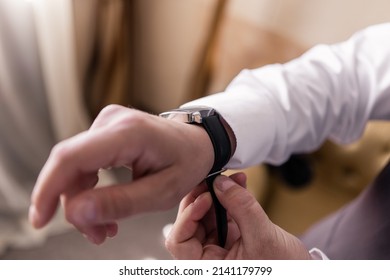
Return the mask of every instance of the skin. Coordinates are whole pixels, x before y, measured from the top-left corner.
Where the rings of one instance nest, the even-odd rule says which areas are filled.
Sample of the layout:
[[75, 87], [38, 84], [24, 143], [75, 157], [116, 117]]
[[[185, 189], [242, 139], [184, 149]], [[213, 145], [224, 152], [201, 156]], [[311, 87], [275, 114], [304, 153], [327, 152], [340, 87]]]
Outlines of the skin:
[[[102, 243], [106, 238], [115, 236], [118, 230], [117, 220], [137, 213], [169, 209], [178, 204], [180, 200], [205, 178], [212, 166], [214, 159], [212, 144], [204, 128], [173, 121], [117, 105], [110, 105], [102, 111], [88, 130], [62, 142], [54, 147], [38, 178], [32, 194], [29, 218], [34, 227], [41, 228], [51, 220], [61, 200], [65, 211], [66, 219], [72, 224], [92, 242], [98, 244]], [[134, 180], [128, 183], [100, 188], [95, 188], [98, 178], [99, 168], [126, 166], [132, 169]]]
[[166, 241], [166, 247], [174, 258], [179, 259], [277, 259], [311, 259], [309, 252], [299, 240], [271, 222], [255, 198], [244, 188], [246, 179], [244, 173], [236, 173], [230, 177], [222, 176], [217, 177], [214, 183], [215, 192], [222, 205], [226, 208], [229, 216], [229, 230], [225, 249], [218, 246], [212, 206], [212, 199], [203, 183], [184, 198], [181, 202], [177, 219]]
[[[227, 248], [221, 248], [216, 245], [210, 211], [212, 200], [203, 182], [214, 162], [214, 150], [207, 132], [201, 127], [173, 121], [121, 106], [111, 105], [102, 110], [88, 131], [79, 134], [60, 143], [54, 147], [38, 178], [32, 194], [29, 218], [33, 226], [37, 228], [44, 227], [52, 218], [60, 202], [64, 207], [66, 218], [73, 225], [93, 243], [102, 244], [106, 238], [115, 236], [118, 231], [117, 220], [143, 212], [169, 209], [178, 204], [184, 197], [175, 228], [167, 242], [167, 247], [176, 258], [236, 259], [279, 258], [309, 258], [308, 254], [298, 240], [271, 223], [260, 206], [248, 192], [240, 186], [245, 184], [244, 174], [231, 176], [233, 180], [222, 180], [223, 176], [216, 180], [216, 194], [231, 216]], [[133, 181], [96, 189], [100, 168], [118, 167], [125, 166], [132, 170]], [[224, 123], [230, 137], [234, 151], [235, 145], [234, 136], [228, 125]]]

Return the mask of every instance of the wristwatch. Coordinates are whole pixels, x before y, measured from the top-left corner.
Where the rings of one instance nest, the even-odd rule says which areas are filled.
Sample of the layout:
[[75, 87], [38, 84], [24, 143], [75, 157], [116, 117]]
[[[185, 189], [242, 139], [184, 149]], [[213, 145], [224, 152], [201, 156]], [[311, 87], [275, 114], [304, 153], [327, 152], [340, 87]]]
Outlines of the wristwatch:
[[227, 235], [227, 220], [226, 211], [218, 200], [213, 189], [213, 184], [214, 180], [219, 174], [225, 170], [224, 168], [230, 159], [231, 155], [231, 146], [230, 139], [226, 130], [221, 121], [220, 116], [215, 109], [202, 106], [197, 107], [189, 107], [177, 109], [162, 113], [159, 115], [162, 117], [173, 120], [190, 124], [202, 125], [210, 137], [214, 150], [214, 163], [208, 175], [205, 180], [212, 197], [216, 215], [216, 219], [218, 234], [219, 245], [224, 248]]

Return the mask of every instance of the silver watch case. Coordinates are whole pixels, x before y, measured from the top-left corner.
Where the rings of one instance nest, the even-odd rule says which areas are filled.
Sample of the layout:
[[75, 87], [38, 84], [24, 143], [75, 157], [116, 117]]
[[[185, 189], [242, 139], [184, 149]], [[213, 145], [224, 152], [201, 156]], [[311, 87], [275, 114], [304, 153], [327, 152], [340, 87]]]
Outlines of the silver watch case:
[[161, 113], [159, 116], [167, 119], [174, 120], [179, 122], [188, 123], [196, 123], [201, 124], [203, 119], [208, 117], [211, 116], [216, 115], [216, 113], [215, 109], [209, 107], [203, 106], [198, 106], [196, 107], [187, 107], [173, 110]]

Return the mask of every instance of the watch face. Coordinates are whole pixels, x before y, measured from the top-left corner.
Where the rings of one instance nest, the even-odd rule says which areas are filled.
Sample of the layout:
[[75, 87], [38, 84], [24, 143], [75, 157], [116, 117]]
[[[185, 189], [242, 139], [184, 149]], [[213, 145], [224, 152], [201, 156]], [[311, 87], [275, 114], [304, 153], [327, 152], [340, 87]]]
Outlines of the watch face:
[[189, 107], [185, 108], [181, 108], [166, 112], [160, 114], [160, 116], [165, 118], [187, 123], [202, 123], [202, 119], [204, 118], [215, 114], [215, 110], [213, 108], [205, 107]]

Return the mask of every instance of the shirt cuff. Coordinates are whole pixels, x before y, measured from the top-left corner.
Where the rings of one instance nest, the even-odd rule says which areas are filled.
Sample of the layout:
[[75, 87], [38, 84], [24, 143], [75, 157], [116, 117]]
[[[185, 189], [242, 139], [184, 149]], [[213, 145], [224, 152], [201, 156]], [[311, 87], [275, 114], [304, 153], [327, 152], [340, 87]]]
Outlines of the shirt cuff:
[[313, 260], [329, 260], [329, 259], [320, 249], [316, 248], [312, 248], [309, 252]]

